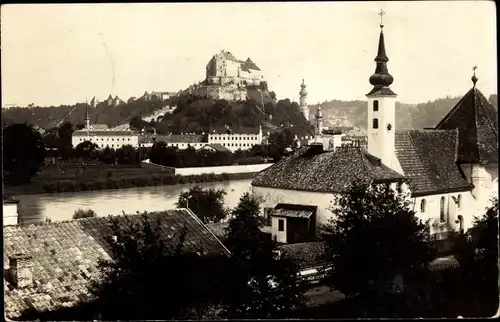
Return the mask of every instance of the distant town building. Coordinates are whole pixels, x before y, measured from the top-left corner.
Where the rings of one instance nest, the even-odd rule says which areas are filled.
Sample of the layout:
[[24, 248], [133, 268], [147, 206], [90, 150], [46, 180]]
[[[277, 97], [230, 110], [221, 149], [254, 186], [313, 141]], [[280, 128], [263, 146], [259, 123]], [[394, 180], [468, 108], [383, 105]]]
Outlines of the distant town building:
[[72, 135], [72, 145], [74, 147], [86, 141], [96, 144], [99, 148], [103, 149], [107, 147], [114, 149], [118, 149], [126, 145], [130, 145], [134, 147], [139, 147], [139, 133], [131, 130], [110, 130], [106, 124], [96, 124], [94, 125], [90, 124], [89, 107], [87, 104], [85, 115], [85, 125], [83, 129], [74, 131]]
[[262, 128], [260, 127], [251, 128], [247, 127], [232, 128], [227, 126], [228, 127], [217, 127], [211, 128], [208, 134], [208, 144], [219, 144], [227, 148], [233, 152], [237, 150], [250, 150], [253, 146], [262, 144], [263, 138]]
[[305, 86], [304, 79], [302, 80], [301, 89], [299, 93], [300, 97], [300, 109], [304, 116], [307, 121], [309, 121], [309, 109], [307, 105], [307, 97], [308, 93]]

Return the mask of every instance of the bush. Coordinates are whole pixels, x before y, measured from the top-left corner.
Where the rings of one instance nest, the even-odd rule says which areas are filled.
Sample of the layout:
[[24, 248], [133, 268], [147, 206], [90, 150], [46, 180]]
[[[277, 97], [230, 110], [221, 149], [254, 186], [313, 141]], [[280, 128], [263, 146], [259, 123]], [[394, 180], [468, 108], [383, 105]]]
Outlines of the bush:
[[89, 209], [85, 210], [83, 209], [79, 209], [75, 211], [73, 215], [73, 219], [79, 219], [83, 218], [96, 217], [97, 215], [93, 210]]

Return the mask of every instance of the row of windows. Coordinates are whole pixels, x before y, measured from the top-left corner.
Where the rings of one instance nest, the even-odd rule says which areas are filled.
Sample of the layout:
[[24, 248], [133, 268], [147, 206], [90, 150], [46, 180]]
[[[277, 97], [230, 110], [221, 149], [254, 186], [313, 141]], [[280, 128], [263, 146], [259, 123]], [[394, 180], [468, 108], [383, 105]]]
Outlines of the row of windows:
[[[445, 222], [446, 220], [446, 216], [445, 205], [446, 199], [443, 195], [440, 200], [440, 220], [441, 222]], [[420, 203], [420, 211], [421, 213], [425, 213], [426, 211], [426, 200], [424, 199], [422, 199]], [[461, 196], [460, 193], [457, 197], [456, 201], [457, 209], [460, 209], [461, 207]]]
[[[105, 139], [103, 138], [96, 138], [95, 141], [105, 141]], [[87, 141], [87, 139], [85, 138], [80, 138], [80, 142]], [[108, 138], [106, 138], [106, 141], [110, 141], [110, 139]], [[115, 141], [115, 139], [113, 138], [111, 138], [111, 141]], [[122, 138], [122, 141], [126, 141], [126, 139], [124, 138]], [[131, 141], [131, 139], [129, 138], [127, 138], [127, 141]], [[118, 139], [117, 137], [116, 141], [120, 141], [119, 137]], [[90, 141], [92, 141], [92, 138], [89, 138]]]
[[[227, 139], [228, 140], [240, 140], [238, 139], [245, 140], [258, 140], [258, 136], [246, 137], [241, 137], [229, 136]], [[212, 140], [227, 140], [225, 139], [227, 138], [223, 136], [221, 137], [211, 137]]]

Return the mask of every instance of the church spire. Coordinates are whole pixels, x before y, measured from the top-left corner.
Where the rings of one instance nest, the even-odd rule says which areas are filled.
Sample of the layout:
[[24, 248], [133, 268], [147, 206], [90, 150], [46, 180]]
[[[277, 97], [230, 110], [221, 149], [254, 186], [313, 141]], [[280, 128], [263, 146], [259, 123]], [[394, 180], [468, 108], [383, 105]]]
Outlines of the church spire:
[[377, 55], [374, 60], [376, 63], [376, 68], [375, 73], [371, 76], [369, 80], [371, 85], [375, 86], [368, 95], [374, 95], [378, 94], [387, 95], [395, 95], [389, 87], [393, 82], [393, 76], [389, 74], [387, 64], [389, 60], [386, 53], [384, 36], [383, 31], [383, 16], [385, 13], [382, 9], [378, 14], [381, 18], [380, 27], [381, 29], [379, 38], [378, 49]]
[[85, 120], [85, 128], [88, 129], [90, 128], [90, 124], [89, 111], [89, 105], [86, 100], [86, 104], [85, 117], [84, 122]]

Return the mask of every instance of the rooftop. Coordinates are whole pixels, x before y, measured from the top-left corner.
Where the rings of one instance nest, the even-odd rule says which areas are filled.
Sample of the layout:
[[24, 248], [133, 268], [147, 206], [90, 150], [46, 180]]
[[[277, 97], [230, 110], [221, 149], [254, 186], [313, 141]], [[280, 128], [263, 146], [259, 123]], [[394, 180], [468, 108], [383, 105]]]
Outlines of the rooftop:
[[403, 176], [384, 165], [375, 157], [362, 148], [354, 147], [339, 148], [334, 151], [323, 151], [322, 146], [309, 145], [299, 148], [293, 155], [284, 158], [258, 174], [252, 182], [252, 186], [319, 192], [344, 193], [348, 191], [354, 180], [377, 183], [388, 182], [397, 182], [403, 180]]
[[172, 134], [168, 135], [139, 135], [139, 143], [151, 143], [155, 140], [160, 142], [173, 143], [201, 143], [206, 142], [204, 135], [200, 134]]
[[463, 191], [471, 190], [472, 186], [465, 178], [456, 162], [456, 152], [458, 148], [458, 130], [405, 130], [407, 131], [396, 132], [395, 145], [396, 155], [406, 178], [410, 179], [410, 189], [413, 196]]
[[[87, 218], [72, 221], [4, 227], [4, 270], [9, 268], [9, 257], [19, 254], [31, 257], [32, 265], [33, 285], [25, 288], [18, 288], [13, 285], [7, 274], [4, 274], [4, 301], [6, 316], [11, 319], [19, 317], [25, 309], [34, 309], [41, 312], [75, 305], [79, 301], [92, 299], [89, 290], [89, 282], [94, 278], [99, 278], [100, 274], [97, 267], [100, 258], [110, 259], [108, 252], [110, 248], [104, 237], [112, 235], [111, 227], [112, 219], [118, 220], [120, 226], [141, 221], [141, 215], [122, 215], [122, 216]], [[167, 211], [147, 214], [148, 219], [154, 227], [159, 219], [162, 234], [168, 238], [185, 227], [187, 231], [184, 247], [186, 251], [197, 251], [200, 246], [207, 254], [219, 254], [228, 255], [228, 251], [215, 236], [192, 212], [186, 209], [165, 210]]]
[[498, 162], [498, 126], [497, 117], [498, 111], [484, 96], [478, 89], [474, 86], [437, 125], [436, 129], [442, 130], [447, 129], [458, 129], [459, 133], [458, 162], [468, 163], [483, 162]]
[[221, 126], [217, 127], [211, 127], [209, 130], [209, 134], [230, 134], [228, 133], [235, 134], [259, 134], [261, 128], [257, 127], [228, 127], [228, 128]]

